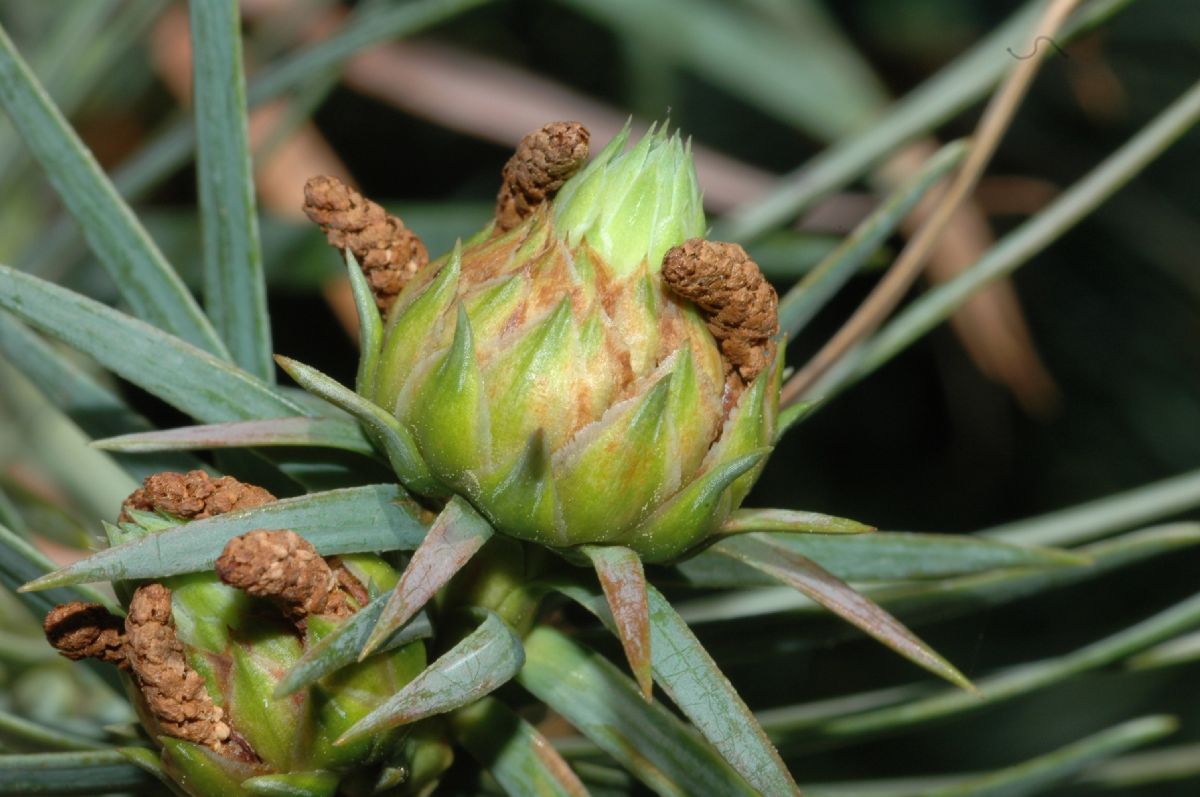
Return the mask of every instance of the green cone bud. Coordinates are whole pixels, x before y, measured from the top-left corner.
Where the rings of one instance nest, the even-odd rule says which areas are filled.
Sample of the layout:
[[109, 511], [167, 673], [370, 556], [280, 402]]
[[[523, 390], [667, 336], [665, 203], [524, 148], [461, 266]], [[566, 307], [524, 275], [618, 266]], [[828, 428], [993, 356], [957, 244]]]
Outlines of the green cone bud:
[[773, 438], [780, 371], [769, 367], [738, 398], [727, 384], [727, 368], [716, 342], [695, 307], [666, 289], [660, 275], [665, 252], [705, 232], [705, 220], [690, 152], [678, 136], [654, 130], [626, 151], [627, 129], [523, 223], [503, 233], [489, 228], [416, 274], [392, 306], [373, 379], [360, 390], [404, 424], [434, 476], [448, 489], [467, 497], [502, 533], [559, 548], [588, 544], [622, 544], [654, 562], [678, 557], [705, 539], [740, 501], [755, 478]]
[[689, 148], [682, 145], [677, 137], [667, 138], [664, 131], [655, 135], [653, 130], [628, 152], [623, 152], [629, 133], [627, 128], [614, 138], [584, 170], [564, 186], [554, 203], [555, 226], [558, 234], [573, 246], [585, 239], [616, 275], [628, 275], [644, 261], [652, 273], [660, 270], [663, 256], [668, 249], [688, 239], [704, 236], [706, 226], [703, 208]]
[[[337, 747], [333, 741], [411, 680], [425, 666], [425, 652], [420, 640], [341, 667], [310, 686], [284, 696], [277, 695], [279, 684], [305, 651], [335, 630], [344, 620], [316, 613], [307, 617], [301, 629], [272, 602], [223, 583], [213, 571], [168, 577], [156, 582], [170, 591], [170, 616], [175, 638], [182, 647], [187, 666], [203, 679], [204, 689], [230, 730], [229, 742], [219, 750], [166, 733], [160, 726], [139, 674], [129, 688], [149, 729], [161, 744], [163, 769], [185, 792], [196, 797], [232, 797], [285, 794], [294, 797], [330, 797], [349, 784], [377, 781], [385, 771], [411, 773], [415, 750], [402, 728]], [[381, 558], [368, 554], [341, 556], [340, 565], [374, 597], [394, 587], [399, 575]], [[107, 528], [113, 545], [178, 525], [179, 520], [165, 514], [127, 509], [128, 521]], [[415, 795], [400, 777], [391, 795]], [[118, 591], [129, 597], [135, 585], [117, 583]], [[352, 611], [358, 602], [348, 597]]]

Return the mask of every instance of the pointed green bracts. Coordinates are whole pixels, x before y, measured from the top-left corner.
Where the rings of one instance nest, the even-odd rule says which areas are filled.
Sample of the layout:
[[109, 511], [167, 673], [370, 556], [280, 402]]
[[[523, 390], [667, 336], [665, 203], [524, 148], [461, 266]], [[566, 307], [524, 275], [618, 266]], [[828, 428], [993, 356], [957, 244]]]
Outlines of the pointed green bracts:
[[[690, 152], [679, 138], [654, 129], [626, 152], [626, 129], [547, 203], [510, 231], [481, 235], [416, 274], [389, 312], [377, 365], [359, 372], [374, 375], [358, 388], [374, 404], [392, 414], [414, 442], [426, 467], [443, 489], [466, 497], [501, 533], [561, 549], [587, 544], [623, 544], [648, 561], [665, 561], [686, 553], [714, 532], [747, 493], [774, 439], [782, 356], [750, 385], [734, 384], [715, 340], [693, 304], [671, 293], [659, 276], [666, 251], [704, 233], [705, 221]], [[410, 489], [430, 496], [438, 492], [408, 479], [415, 468], [398, 475]]]

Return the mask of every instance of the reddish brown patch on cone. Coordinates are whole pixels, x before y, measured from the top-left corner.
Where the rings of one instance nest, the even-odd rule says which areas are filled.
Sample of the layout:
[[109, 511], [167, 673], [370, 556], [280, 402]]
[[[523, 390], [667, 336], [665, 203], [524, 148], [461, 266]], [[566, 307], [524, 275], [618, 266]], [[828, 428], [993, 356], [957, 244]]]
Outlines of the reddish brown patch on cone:
[[111, 613], [102, 604], [74, 601], [54, 607], [44, 619], [43, 627], [47, 640], [63, 655], [72, 660], [94, 658], [111, 663], [123, 669], [128, 667], [124, 647], [124, 621]]
[[715, 242], [697, 238], [669, 250], [663, 260], [662, 276], [666, 285], [677, 294], [693, 302], [700, 310], [710, 331], [716, 340], [729, 368], [747, 385], [770, 364], [774, 351], [772, 339], [778, 332], [777, 296], [773, 287], [766, 281], [757, 265], [739, 244]]
[[310, 220], [319, 225], [331, 245], [340, 249], [348, 249], [354, 254], [370, 285], [379, 309], [386, 310], [408, 281], [429, 261], [427, 249], [418, 236], [406, 227], [400, 219], [333, 176], [315, 176], [306, 182], [303, 210]]
[[553, 122], [522, 138], [515, 153], [506, 164], [502, 172], [502, 185], [497, 198], [496, 213], [496, 230], [501, 231], [510, 230], [530, 216], [539, 205], [553, 197], [566, 181], [582, 167], [588, 156], [590, 134], [579, 122]]
[[307, 540], [290, 530], [255, 530], [229, 541], [216, 563], [216, 572], [223, 582], [257, 597], [268, 598], [281, 607], [288, 618], [302, 627], [308, 615], [347, 617], [354, 611], [339, 583], [339, 576]]
[[131, 520], [125, 510], [160, 511], [189, 520], [196, 520], [274, 502], [276, 498], [263, 488], [243, 483], [229, 476], [214, 479], [203, 471], [195, 470], [186, 473], [164, 472], [147, 477], [143, 487], [131, 494], [124, 504], [119, 522]]
[[126, 654], [148, 708], [165, 734], [207, 747], [219, 753], [238, 758], [252, 757], [242, 740], [236, 737], [224, 717], [224, 711], [214, 703], [205, 686], [204, 680], [187, 662], [182, 643], [178, 640], [171, 615], [171, 591], [161, 584], [153, 583], [139, 588], [134, 594], [125, 623]]

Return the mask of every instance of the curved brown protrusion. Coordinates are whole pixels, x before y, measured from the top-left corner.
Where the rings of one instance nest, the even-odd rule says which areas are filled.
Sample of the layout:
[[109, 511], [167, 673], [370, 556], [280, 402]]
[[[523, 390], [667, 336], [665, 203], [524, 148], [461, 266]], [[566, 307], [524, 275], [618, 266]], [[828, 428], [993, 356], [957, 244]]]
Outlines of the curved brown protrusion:
[[165, 734], [201, 745], [233, 757], [243, 757], [243, 746], [234, 738], [223, 709], [215, 704], [208, 692], [203, 678], [188, 664], [182, 644], [177, 637], [171, 614], [171, 591], [161, 584], [152, 583], [141, 587], [134, 593], [125, 623], [126, 655], [148, 708]]
[[553, 122], [524, 137], [502, 171], [502, 185], [497, 198], [496, 211], [496, 229], [501, 232], [511, 229], [530, 216], [539, 205], [553, 197], [566, 181], [582, 167], [588, 157], [590, 133], [579, 122]]
[[130, 519], [125, 510], [160, 511], [188, 520], [196, 520], [274, 502], [277, 498], [263, 488], [241, 482], [230, 476], [214, 478], [199, 469], [185, 473], [162, 472], [146, 477], [142, 487], [130, 495], [123, 504], [119, 521], [124, 522]]
[[335, 177], [329, 176], [314, 176], [306, 182], [303, 209], [308, 218], [320, 226], [330, 244], [340, 249], [349, 249], [354, 255], [365, 275], [380, 310], [386, 310], [408, 281], [428, 262], [428, 252], [420, 238], [405, 226], [401, 220]]
[[73, 601], [55, 607], [44, 617], [43, 628], [46, 638], [61, 654], [72, 660], [93, 658], [111, 663], [121, 668], [128, 668], [124, 647], [125, 637], [123, 620], [110, 612], [101, 604]]
[[282, 609], [288, 618], [302, 627], [307, 616], [347, 617], [354, 611], [341, 587], [339, 575], [307, 540], [290, 530], [255, 530], [229, 541], [216, 563], [216, 572], [223, 582], [245, 591], [252, 596], [270, 599]]
[[763, 276], [758, 266], [740, 245], [695, 238], [669, 250], [663, 259], [662, 276], [665, 284], [678, 295], [691, 301], [699, 308], [729, 367], [747, 385], [770, 364], [774, 354], [772, 339], [779, 331], [776, 292]]

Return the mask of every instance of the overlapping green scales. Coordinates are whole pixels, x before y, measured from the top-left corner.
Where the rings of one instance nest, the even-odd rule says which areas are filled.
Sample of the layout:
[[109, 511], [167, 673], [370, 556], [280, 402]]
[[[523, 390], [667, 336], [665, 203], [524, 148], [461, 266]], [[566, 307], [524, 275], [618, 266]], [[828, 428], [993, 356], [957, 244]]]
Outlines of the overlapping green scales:
[[485, 389], [476, 356], [471, 324], [464, 307], [459, 303], [452, 345], [423, 376], [418, 376], [408, 416], [412, 431], [427, 463], [448, 485], [464, 490], [469, 497], [476, 493], [478, 475], [490, 464], [490, 434]]
[[456, 298], [462, 259], [460, 246], [454, 252], [445, 264], [436, 271], [432, 280], [423, 290], [411, 289], [402, 294], [397, 304], [413, 295], [407, 306], [394, 308], [390, 314], [374, 388], [375, 402], [389, 411], [394, 411], [397, 398], [402, 392], [418, 362], [427, 354], [429, 337], [441, 329], [446, 311], [451, 307]]
[[542, 430], [533, 433], [515, 463], [506, 472], [498, 469], [483, 479], [480, 502], [493, 524], [513, 535], [552, 546], [570, 546], [570, 540], [564, 533], [562, 520], [558, 510], [559, 502], [551, 468], [551, 457]]
[[[553, 465], [564, 524], [573, 542], [614, 542], [621, 532], [650, 511], [661, 498], [669, 462], [676, 452], [668, 451], [666, 414], [670, 388], [670, 376], [669, 372], [657, 378], [648, 388], [613, 406], [596, 424], [583, 430], [566, 448], [556, 452]], [[614, 452], [638, 451], [638, 456], [614, 456]]]
[[667, 559], [695, 546], [741, 501], [772, 439], [780, 368], [759, 377], [729, 413], [730, 384], [719, 348], [696, 308], [667, 291], [658, 274], [666, 250], [704, 232], [704, 216], [689, 151], [678, 138], [653, 130], [626, 152], [627, 129], [561, 189], [557, 198], [505, 233], [490, 227], [471, 244], [428, 266], [408, 284], [390, 314], [374, 396], [411, 434], [427, 466], [442, 484], [469, 499], [502, 533], [560, 548], [589, 543], [624, 543], [647, 555]]
[[[779, 344], [773, 364], [762, 371], [740, 397], [724, 426], [721, 436], [708, 453], [702, 466], [704, 472], [752, 452], [773, 446], [779, 393], [783, 364], [783, 345]], [[738, 478], [730, 487], [730, 498], [735, 509], [752, 487], [766, 458], [757, 466]]]

